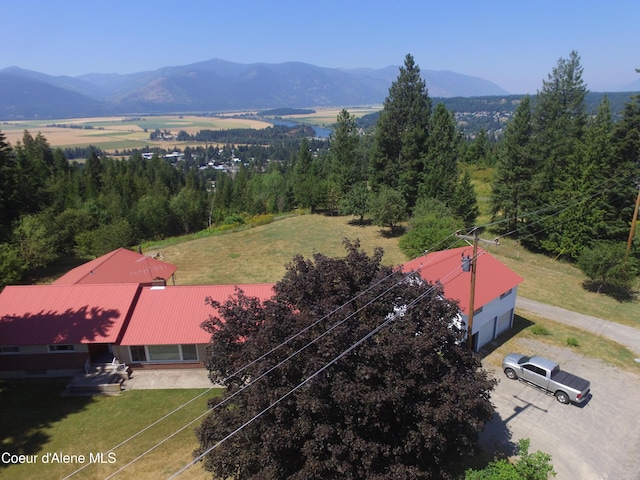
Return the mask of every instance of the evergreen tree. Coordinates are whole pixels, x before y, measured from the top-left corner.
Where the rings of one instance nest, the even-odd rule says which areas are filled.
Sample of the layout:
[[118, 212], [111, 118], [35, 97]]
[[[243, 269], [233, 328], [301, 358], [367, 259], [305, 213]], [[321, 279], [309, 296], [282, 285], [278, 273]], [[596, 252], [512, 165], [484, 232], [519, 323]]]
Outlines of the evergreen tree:
[[492, 181], [491, 210], [494, 219], [504, 220], [503, 229], [511, 231], [517, 229], [518, 223], [522, 221], [522, 214], [532, 209], [534, 203], [533, 178], [536, 173], [537, 164], [533, 155], [531, 146], [532, 136], [531, 101], [529, 96], [525, 96], [516, 109], [513, 119], [507, 124], [503, 140], [498, 150], [494, 177]]
[[[442, 103], [439, 103], [429, 121], [429, 133], [426, 152], [422, 154], [422, 179], [418, 187], [419, 196], [438, 199], [446, 204], [453, 198], [459, 177], [458, 162], [458, 156], [460, 148], [460, 138], [456, 130], [455, 119]], [[411, 172], [406, 172], [405, 175], [416, 175]]]
[[605, 97], [596, 114], [587, 126], [582, 140], [575, 146], [575, 152], [569, 159], [567, 167], [569, 172], [557, 185], [558, 197], [564, 199], [559, 212], [545, 221], [546, 237], [541, 241], [541, 245], [546, 251], [575, 260], [579, 257], [583, 249], [598, 239], [606, 239], [616, 227], [606, 212], [611, 208], [608, 204], [610, 195], [607, 188], [613, 169], [612, 133], [613, 125], [608, 101]]
[[465, 228], [469, 228], [474, 225], [479, 214], [479, 209], [477, 201], [477, 197], [473, 186], [469, 172], [465, 170], [455, 188], [454, 194], [449, 203], [451, 209], [455, 216], [462, 220]]
[[298, 207], [305, 208], [310, 208], [314, 204], [315, 186], [316, 179], [312, 178], [312, 165], [313, 157], [310, 151], [308, 142], [306, 138], [301, 141], [297, 157], [294, 164], [292, 180], [293, 180], [293, 190], [296, 203]]
[[11, 147], [6, 141], [5, 135], [0, 132], [0, 241], [9, 239], [10, 225], [18, 218], [20, 213], [17, 186], [17, 168], [14, 153]]
[[556, 207], [564, 200], [560, 185], [571, 173], [568, 168], [571, 158], [576, 152], [577, 145], [582, 139], [587, 119], [585, 100], [587, 89], [582, 79], [583, 68], [580, 64], [580, 58], [576, 51], [572, 51], [569, 59], [559, 59], [556, 66], [538, 93], [532, 118], [533, 132], [533, 151], [538, 163], [538, 172], [535, 177], [535, 210], [537, 214], [530, 216], [527, 220], [529, 225], [527, 242], [536, 248], [545, 248], [544, 243], [548, 235], [547, 220], [560, 210]]
[[339, 185], [341, 193], [345, 194], [356, 184], [365, 180], [366, 176], [366, 168], [359, 150], [359, 139], [358, 130], [355, 117], [349, 113], [345, 108], [338, 115], [334, 130], [330, 138], [331, 166], [331, 172], [335, 182]]
[[401, 191], [409, 208], [414, 207], [418, 194], [418, 185], [422, 178], [423, 170], [422, 155], [426, 152], [429, 123], [432, 105], [424, 80], [420, 77], [420, 70], [411, 55], [407, 55], [398, 77], [392, 84], [377, 123], [375, 133], [375, 146], [370, 169], [372, 187], [376, 190], [383, 185]]

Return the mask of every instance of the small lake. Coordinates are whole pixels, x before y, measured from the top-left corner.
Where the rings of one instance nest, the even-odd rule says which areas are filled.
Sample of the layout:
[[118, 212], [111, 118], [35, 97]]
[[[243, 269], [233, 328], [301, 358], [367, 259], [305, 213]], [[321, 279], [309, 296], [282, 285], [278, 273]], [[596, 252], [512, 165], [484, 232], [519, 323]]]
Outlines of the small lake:
[[329, 128], [305, 124], [289, 120], [279, 119], [268, 119], [267, 121], [275, 125], [281, 125], [289, 127], [294, 127], [304, 125], [309, 126], [313, 128], [315, 132], [315, 136], [319, 138], [324, 138], [328, 139], [333, 130]]

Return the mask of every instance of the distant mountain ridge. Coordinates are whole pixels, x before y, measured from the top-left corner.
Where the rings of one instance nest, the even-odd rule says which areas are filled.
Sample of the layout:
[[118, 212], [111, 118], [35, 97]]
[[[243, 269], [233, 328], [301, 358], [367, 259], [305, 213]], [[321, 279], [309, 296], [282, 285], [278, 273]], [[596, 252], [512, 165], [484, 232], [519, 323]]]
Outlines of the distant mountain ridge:
[[[156, 70], [129, 74], [88, 74], [76, 77], [64, 76], [52, 76], [11, 66], [0, 71], [0, 120], [66, 117], [140, 113], [153, 114], [184, 112], [218, 112], [240, 110], [381, 104], [388, 94], [389, 87], [399, 74], [399, 66], [391, 66], [381, 69], [340, 69], [320, 67], [300, 62], [241, 64], [215, 59], [182, 66], [164, 67]], [[479, 78], [448, 71], [420, 70], [432, 97], [467, 97], [509, 94], [496, 84]]]

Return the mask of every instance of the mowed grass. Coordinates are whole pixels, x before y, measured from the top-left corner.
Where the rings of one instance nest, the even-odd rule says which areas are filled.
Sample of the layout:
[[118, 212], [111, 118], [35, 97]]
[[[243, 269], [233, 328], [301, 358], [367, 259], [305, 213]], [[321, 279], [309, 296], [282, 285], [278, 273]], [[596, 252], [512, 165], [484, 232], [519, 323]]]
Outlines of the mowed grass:
[[354, 241], [359, 240], [362, 248], [371, 255], [377, 246], [384, 249], [383, 264], [397, 266], [408, 260], [398, 247], [398, 239], [386, 236], [387, 230], [380, 227], [357, 225], [351, 217], [333, 217], [321, 215], [292, 215], [271, 223], [251, 228], [246, 228], [236, 232], [201, 238], [167, 246], [151, 245], [145, 250], [162, 253], [165, 261], [179, 266], [176, 274], [177, 284], [222, 284], [275, 283], [283, 277], [286, 266], [298, 253], [308, 259], [318, 252], [331, 257], [340, 257], [346, 254], [343, 243], [344, 238]]
[[[385, 229], [373, 226], [359, 226], [347, 217], [331, 217], [320, 215], [293, 215], [267, 224], [234, 232], [184, 241], [176, 239], [147, 248], [163, 254], [165, 260], [178, 266], [177, 284], [234, 284], [278, 281], [285, 272], [284, 266], [296, 253], [308, 258], [315, 253], [337, 256], [344, 256], [343, 239], [360, 240], [362, 248], [371, 254], [376, 246], [385, 249], [384, 264], [398, 265], [407, 260], [398, 247], [398, 238], [389, 238]], [[53, 389], [49, 385], [26, 393], [19, 384], [0, 384], [0, 408], [2, 423], [3, 450], [33, 453], [59, 452], [75, 455], [108, 450], [181, 404], [196, 396], [201, 390], [153, 390], [124, 392], [120, 397], [83, 399], [58, 397], [63, 384]], [[587, 294], [581, 290], [582, 274], [570, 265], [527, 252], [510, 239], [503, 239], [501, 246], [486, 248], [526, 279], [518, 290], [521, 295], [615, 321], [626, 320], [637, 326], [638, 302], [618, 305], [601, 294], [584, 303], [578, 299]], [[570, 349], [580, 354], [600, 359], [612, 365], [640, 373], [640, 365], [633, 361], [633, 354], [616, 342], [527, 313], [517, 317], [515, 329], [496, 343], [488, 361], [496, 363], [503, 353], [531, 348], [527, 341], [531, 339]], [[212, 393], [204, 396], [177, 415], [116, 450], [116, 463], [90, 466], [72, 477], [82, 479], [105, 478], [124, 466], [206, 410], [206, 401]], [[193, 426], [185, 429], [113, 478], [165, 478], [190, 461], [197, 444]], [[0, 477], [12, 479], [35, 478], [62, 478], [83, 465], [44, 465], [40, 464], [0, 467]], [[209, 478], [197, 464], [179, 477], [191, 479]], [[575, 346], [568, 346], [567, 341], [575, 338]]]
[[[208, 400], [221, 394], [221, 390], [213, 389], [161, 422], [114, 450], [114, 463], [89, 463], [89, 454], [108, 451], [170, 412], [206, 391], [197, 389], [141, 390], [127, 391], [116, 397], [64, 397], [60, 395], [64, 389], [66, 382], [62, 380], [46, 381], [0, 382], [0, 417], [2, 421], [2, 451], [39, 455], [35, 464], [0, 465], [0, 479], [61, 479], [87, 465], [71, 477], [75, 479], [105, 478], [126, 466], [115, 479], [165, 478], [193, 460], [192, 452], [199, 446], [193, 431], [200, 421], [179, 432], [158, 447], [130, 465], [125, 466], [206, 411]], [[87, 457], [85, 463], [42, 463], [43, 456], [49, 452]], [[195, 479], [207, 478], [199, 463], [185, 472], [180, 478]], [[105, 462], [110, 458], [104, 455]]]

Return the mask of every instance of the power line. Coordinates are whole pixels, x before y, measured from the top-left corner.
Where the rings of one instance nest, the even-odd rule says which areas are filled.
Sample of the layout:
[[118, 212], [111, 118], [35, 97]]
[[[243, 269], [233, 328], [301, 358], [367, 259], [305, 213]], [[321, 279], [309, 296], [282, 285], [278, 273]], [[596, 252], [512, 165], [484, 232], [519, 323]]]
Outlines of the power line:
[[321, 373], [373, 336], [393, 321], [399, 316], [403, 316], [405, 312], [423, 298], [432, 292], [437, 287], [434, 285], [421, 294], [415, 299], [406, 305], [406, 309], [400, 313], [394, 313], [387, 316], [386, 320], [372, 330], [363, 337], [305, 379], [276, 400], [268, 406], [225, 437], [199, 455], [193, 460], [169, 477], [169, 480], [173, 480], [203, 458], [214, 449], [226, 441], [234, 436], [257, 419]]

